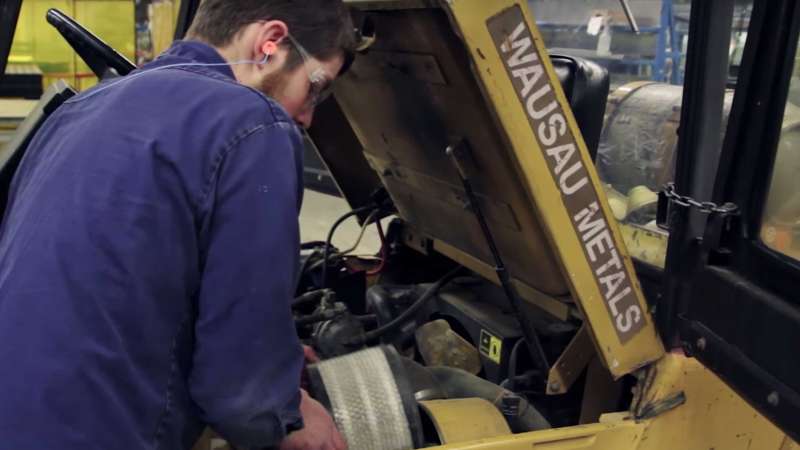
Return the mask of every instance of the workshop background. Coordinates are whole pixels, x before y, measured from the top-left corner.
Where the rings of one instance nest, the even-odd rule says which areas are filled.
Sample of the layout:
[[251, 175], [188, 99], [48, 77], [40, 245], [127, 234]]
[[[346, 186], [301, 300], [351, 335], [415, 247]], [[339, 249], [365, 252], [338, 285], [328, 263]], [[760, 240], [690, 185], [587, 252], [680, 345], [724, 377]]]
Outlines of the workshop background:
[[[530, 0], [530, 5], [550, 54], [569, 55], [593, 61], [609, 71], [610, 91], [601, 95], [604, 112], [600, 111], [592, 155], [612, 214], [619, 221], [621, 234], [630, 255], [648, 270], [664, 270], [669, 232], [655, 222], [659, 191], [675, 178], [675, 159], [683, 93], [685, 72], [690, 10], [689, 0], [629, 0], [640, 30], [633, 33], [618, 0]], [[0, 76], [0, 160], [6, 143], [46, 89], [56, 80], [64, 80], [80, 92], [98, 83], [96, 76], [44, 17], [49, 8], [59, 8], [138, 66], [151, 61], [172, 43], [182, 0], [24, 0], [7, 68]], [[400, 254], [398, 242], [416, 243], [411, 234], [379, 234], [378, 230], [388, 230], [392, 216], [383, 219], [381, 228], [351, 218], [338, 228], [334, 223], [351, 209], [310, 139], [306, 139], [304, 181], [307, 188], [300, 218], [301, 238], [304, 242], [323, 241], [336, 231], [332, 242], [336, 258], [356, 256], [357, 273], [381, 274], [391, 253]], [[794, 198], [797, 161], [793, 156], [789, 164], [779, 163], [760, 234], [766, 246], [800, 259], [800, 229], [794, 202], [789, 220], [772, 204], [783, 205]], [[752, 10], [752, 1], [737, 0], [731, 33], [722, 129], [728, 119]], [[502, 370], [515, 375], [517, 358], [513, 355], [522, 339], [517, 335], [495, 337], [481, 330], [473, 352], [486, 350], [488, 360], [500, 364], [501, 347], [508, 353], [502, 361], [515, 361], [513, 371], [506, 366], [491, 373], [491, 383], [502, 383], [516, 377], [500, 378]], [[789, 158], [800, 124], [800, 84], [796, 73], [790, 87], [778, 158]], [[574, 397], [568, 408], [562, 400], [552, 402], [553, 427], [569, 425], [579, 402]], [[381, 325], [377, 314], [360, 314], [332, 324]], [[228, 449], [224, 442], [207, 433], [195, 449]], [[580, 332], [560, 323], [549, 330], [556, 337], [575, 332], [575, 342], [581, 343]], [[578, 317], [569, 313], [575, 302], [559, 297], [565, 323]], [[313, 259], [316, 250], [306, 248], [305, 268], [329, 267]], [[567, 340], [550, 338], [551, 356], [559, 355]], [[336, 328], [315, 327], [313, 334], [320, 335]], [[451, 335], [469, 335], [467, 327], [457, 328]], [[367, 296], [348, 293], [339, 297], [363, 299]], [[496, 217], [499, 203], [489, 203]], [[429, 250], [419, 239], [420, 254]], [[318, 313], [301, 302], [296, 305], [309, 311]], [[580, 416], [581, 424], [597, 420]], [[325, 249], [322, 263], [328, 260], [328, 245]], [[659, 297], [660, 293], [647, 292], [648, 297]], [[388, 317], [401, 313], [389, 309]], [[387, 276], [387, 285], [397, 280]], [[321, 276], [325, 288], [326, 275]]]
[[[660, 82], [658, 86], [638, 91], [637, 97], [619, 98], [621, 113], [607, 120], [598, 151], [597, 164], [600, 175], [607, 184], [612, 205], [622, 221], [628, 218], [631, 204], [636, 210], [655, 202], [655, 191], [672, 178], [672, 172], [668, 167], [676, 139], [667, 137], [676, 123], [674, 108], [680, 106], [690, 11], [689, 0], [631, 0], [630, 6], [638, 21], [640, 33], [632, 33], [617, 0], [530, 0], [530, 6], [551, 53], [588, 58], [609, 70], [612, 100], [618, 88], [637, 81]], [[45, 88], [59, 78], [81, 91], [97, 84], [97, 78], [53, 27], [45, 22], [45, 13], [50, 8], [58, 8], [75, 19], [137, 65], [146, 64], [172, 43], [181, 0], [24, 0], [6, 71], [0, 84], [0, 150], [33, 107]], [[304, 183], [309, 190], [301, 218], [303, 240], [325, 240], [329, 220], [347, 211], [348, 205], [338, 198], [339, 191], [327, 168], [317, 155], [312, 143], [308, 140], [305, 152]], [[630, 243], [648, 241], [638, 256], [658, 266], [663, 266], [667, 236], [651, 226], [651, 230], [628, 232], [626, 241]], [[742, 1], [737, 8], [731, 45], [731, 77], [735, 77], [745, 39], [752, 1]], [[346, 245], [359, 237], [360, 227], [351, 219], [334, 239], [335, 245]], [[376, 252], [380, 245], [375, 228], [370, 227], [356, 253]], [[621, 117], [643, 117], [632, 141], [630, 133], [631, 125], [617, 121]], [[655, 98], [667, 98], [661, 111], [649, 111], [646, 105]], [[620, 143], [637, 142], [631, 147]], [[654, 164], [662, 168], [653, 171]]]
[[[8, 81], [9, 77], [25, 79], [17, 92], [0, 93], [0, 151], [19, 124], [32, 109], [45, 88], [59, 78], [80, 90], [84, 90], [96, 84], [97, 78], [57, 31], [44, 20], [48, 9], [57, 8], [75, 19], [137, 65], [142, 65], [152, 60], [172, 43], [180, 0], [24, 0], [5, 76], [3, 81]], [[306, 194], [301, 217], [301, 233], [303, 240], [324, 240], [330, 223], [350, 209], [343, 199], [309, 190]], [[360, 228], [354, 220], [343, 225], [334, 240], [335, 245], [348, 248], [359, 236]], [[381, 245], [375, 229], [366, 231], [355, 253], [377, 253]]]

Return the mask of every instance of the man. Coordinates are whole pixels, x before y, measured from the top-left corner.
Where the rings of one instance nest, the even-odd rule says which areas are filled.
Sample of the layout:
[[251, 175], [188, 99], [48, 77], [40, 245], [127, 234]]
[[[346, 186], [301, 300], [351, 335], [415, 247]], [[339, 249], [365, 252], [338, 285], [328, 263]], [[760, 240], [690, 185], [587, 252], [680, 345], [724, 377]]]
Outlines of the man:
[[297, 217], [301, 198], [301, 139], [295, 125], [310, 126], [315, 106], [353, 53], [353, 26], [340, 0], [204, 0], [186, 41], [179, 42], [143, 71], [107, 83], [74, 98], [57, 110], [34, 138], [13, 183], [8, 210], [0, 234], [0, 449], [189, 449], [207, 423], [239, 448], [344, 449], [345, 445], [326, 410], [298, 388], [304, 356], [294, 329], [289, 303], [294, 292], [299, 250]]

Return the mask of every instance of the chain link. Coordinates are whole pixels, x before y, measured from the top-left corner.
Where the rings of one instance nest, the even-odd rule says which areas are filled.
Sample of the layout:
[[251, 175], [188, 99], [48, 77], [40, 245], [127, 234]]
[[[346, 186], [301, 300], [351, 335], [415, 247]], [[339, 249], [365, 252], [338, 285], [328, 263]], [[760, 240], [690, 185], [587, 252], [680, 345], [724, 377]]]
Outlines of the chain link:
[[683, 207], [692, 207], [698, 209], [700, 212], [708, 214], [733, 215], [738, 213], [738, 206], [732, 203], [726, 203], [721, 205], [708, 201], [700, 202], [690, 197], [681, 195], [677, 193], [674, 183], [669, 182], [665, 186], [663, 192], [666, 197], [673, 203]]

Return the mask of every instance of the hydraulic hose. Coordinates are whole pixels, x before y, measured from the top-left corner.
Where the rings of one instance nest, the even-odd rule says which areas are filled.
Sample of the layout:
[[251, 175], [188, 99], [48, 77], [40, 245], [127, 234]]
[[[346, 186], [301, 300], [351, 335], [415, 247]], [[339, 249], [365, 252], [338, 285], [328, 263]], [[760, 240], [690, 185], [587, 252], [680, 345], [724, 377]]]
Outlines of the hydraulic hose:
[[360, 345], [378, 338], [397, 329], [414, 317], [428, 301], [432, 299], [437, 292], [445, 285], [451, 281], [460, 272], [461, 268], [460, 266], [448, 272], [448, 273], [432, 285], [408, 308], [397, 317], [386, 324], [374, 330], [369, 331], [359, 338], [349, 343], [352, 345]]
[[342, 216], [338, 219], [334, 223], [330, 229], [326, 239], [323, 251], [321, 285], [322, 288], [326, 288], [327, 284], [328, 262], [330, 251], [333, 236], [336, 230], [343, 222], [352, 217], [367, 211], [371, 211], [377, 209], [372, 205], [358, 208], [351, 211]]
[[326, 295], [331, 293], [333, 291], [326, 289], [317, 289], [319, 290], [310, 291], [303, 294], [297, 297], [293, 300], [291, 305], [293, 308], [310, 303], [318, 302]]

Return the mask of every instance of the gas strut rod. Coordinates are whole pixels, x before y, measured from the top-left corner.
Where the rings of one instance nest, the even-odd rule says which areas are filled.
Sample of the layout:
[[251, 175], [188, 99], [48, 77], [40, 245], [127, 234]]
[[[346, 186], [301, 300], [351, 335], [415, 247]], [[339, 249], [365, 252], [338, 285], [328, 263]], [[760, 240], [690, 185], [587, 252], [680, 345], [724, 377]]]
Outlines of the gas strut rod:
[[484, 237], [494, 260], [495, 265], [494, 269], [506, 296], [521, 324], [523, 335], [533, 361], [546, 377], [550, 367], [535, 328], [527, 316], [522, 313], [521, 302], [512, 283], [485, 217], [481, 209], [466, 171], [459, 158], [459, 152], [457, 146], [452, 145], [447, 147], [446, 153], [451, 159], [456, 169], [466, 194], [469, 208], [473, 213], [479, 224]]
[[620, 2], [631, 29], [631, 31], [638, 35], [640, 34], [640, 30], [637, 23], [634, 15], [627, 0], [620, 0]]

